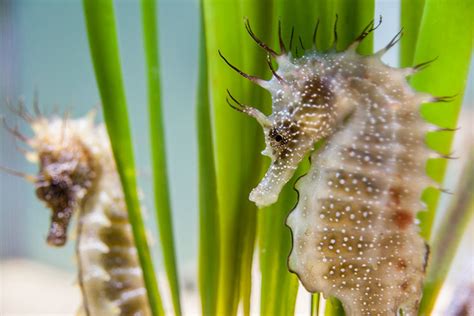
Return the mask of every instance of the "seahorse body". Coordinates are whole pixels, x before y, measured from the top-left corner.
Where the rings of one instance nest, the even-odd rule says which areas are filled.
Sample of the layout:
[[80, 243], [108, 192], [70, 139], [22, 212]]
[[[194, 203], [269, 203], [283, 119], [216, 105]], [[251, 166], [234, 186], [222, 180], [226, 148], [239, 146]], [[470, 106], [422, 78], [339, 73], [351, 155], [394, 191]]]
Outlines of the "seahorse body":
[[[359, 67], [345, 86], [335, 94], [350, 95], [355, 108], [353, 113], [338, 132], [329, 137], [326, 144], [320, 152], [313, 153], [311, 169], [296, 185], [300, 197], [297, 205], [286, 221], [293, 233], [294, 246], [289, 261], [290, 269], [296, 272], [307, 289], [340, 298], [348, 315], [396, 315], [399, 308], [403, 307], [406, 315], [415, 315], [421, 294], [424, 271], [426, 247], [414, 221], [416, 212], [423, 207], [420, 202], [421, 192], [431, 182], [424, 174], [424, 166], [430, 152], [424, 145], [424, 137], [427, 127], [418, 114], [420, 96], [409, 88], [404, 80], [393, 81], [402, 78], [399, 70], [389, 68], [372, 56], [363, 61], [358, 60]], [[347, 69], [344, 61], [340, 61], [342, 69]], [[341, 76], [347, 78], [349, 73]]]
[[34, 120], [32, 127], [35, 134], [29, 142], [34, 151], [28, 157], [34, 161], [39, 160], [40, 168], [36, 185], [37, 196], [52, 210], [51, 225], [48, 237], [48, 243], [54, 246], [63, 246], [67, 238], [67, 229], [72, 215], [77, 210], [78, 216], [76, 254], [79, 270], [79, 282], [83, 296], [82, 314], [95, 316], [122, 315], [150, 315], [147, 298], [135, 248], [123, 195], [107, 135], [103, 125], [95, 126], [92, 117], [70, 120], [40, 117]]
[[406, 76], [413, 74], [416, 69], [397, 69], [385, 65], [379, 57], [394, 43], [372, 56], [362, 56], [354, 50], [366, 34], [362, 35], [344, 52], [331, 51], [323, 53], [312, 49], [297, 59], [287, 52], [281, 43], [282, 54], [276, 54], [260, 42], [256, 41], [275, 57], [279, 67], [269, 82], [249, 77], [272, 94], [272, 114], [268, 117], [254, 108], [239, 104], [241, 111], [255, 117], [264, 129], [267, 146], [263, 154], [270, 156], [272, 162], [263, 180], [250, 194], [250, 199], [262, 207], [275, 202], [284, 184], [291, 178], [299, 163], [307, 153], [312, 151], [316, 142], [325, 138], [325, 146], [311, 155], [311, 169], [295, 185], [299, 193], [298, 204], [286, 220], [293, 233], [293, 248], [289, 258], [289, 269], [296, 273], [307, 290], [335, 297], [341, 300], [348, 315], [396, 315], [401, 307], [407, 315], [415, 315], [421, 295], [427, 249], [414, 221], [416, 212], [423, 208], [420, 199], [422, 190], [434, 182], [425, 175], [425, 163], [430, 153], [424, 142], [424, 136], [429, 127], [422, 119], [418, 111], [419, 104], [437, 100], [433, 96], [413, 91], [406, 81]]

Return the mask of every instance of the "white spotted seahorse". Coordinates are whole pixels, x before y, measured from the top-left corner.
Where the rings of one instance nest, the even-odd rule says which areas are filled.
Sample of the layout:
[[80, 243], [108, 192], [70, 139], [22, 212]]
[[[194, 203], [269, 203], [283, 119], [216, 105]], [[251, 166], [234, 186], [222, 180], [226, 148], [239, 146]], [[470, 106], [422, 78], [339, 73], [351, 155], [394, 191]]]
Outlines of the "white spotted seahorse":
[[37, 195], [52, 211], [50, 228], [47, 239], [48, 244], [54, 246], [63, 246], [66, 242], [69, 223], [74, 213], [78, 213], [76, 254], [79, 272], [78, 277], [83, 299], [83, 303], [79, 314], [88, 316], [137, 315], [151, 315], [129, 221], [123, 194], [107, 134], [103, 125], [94, 125], [92, 116], [74, 120], [66, 120], [58, 117], [48, 118], [40, 116], [30, 120], [35, 136], [26, 140], [33, 150], [27, 157], [33, 162], [39, 162], [39, 172], [34, 181]]
[[321, 149], [312, 153], [310, 170], [294, 184], [299, 194], [298, 203], [287, 219], [293, 238], [293, 247], [289, 259], [289, 269], [295, 273], [307, 290], [338, 298], [342, 303], [347, 315], [396, 315], [401, 308], [406, 315], [416, 315], [421, 295], [428, 250], [415, 222], [415, 214], [424, 207], [420, 200], [422, 190], [434, 182], [425, 173], [425, 162], [432, 154], [425, 144], [424, 137], [430, 126], [419, 116], [420, 103], [447, 100], [412, 90], [405, 79], [426, 65], [403, 69], [393, 68], [381, 62], [381, 56], [399, 40], [401, 32], [383, 49], [371, 56], [364, 56], [355, 52], [359, 44], [374, 28], [373, 20], [346, 50], [338, 53], [334, 48], [324, 53], [314, 49], [308, 50], [300, 57], [295, 57], [287, 50], [279, 32], [281, 53], [277, 53], [256, 37], [247, 22], [247, 31], [279, 64], [276, 71], [269, 62], [273, 75], [269, 81], [247, 75], [232, 65], [221, 55], [226, 63], [242, 75], [269, 91], [272, 97], [272, 113], [268, 117], [255, 108], [240, 103], [230, 95], [229, 104], [236, 109], [255, 118], [264, 129], [266, 148], [263, 153], [271, 158], [271, 164], [264, 178], [250, 194], [250, 199], [260, 207], [270, 205], [276, 201], [282, 188], [291, 178], [302, 159], [313, 150], [316, 142], [324, 139], [325, 143]]

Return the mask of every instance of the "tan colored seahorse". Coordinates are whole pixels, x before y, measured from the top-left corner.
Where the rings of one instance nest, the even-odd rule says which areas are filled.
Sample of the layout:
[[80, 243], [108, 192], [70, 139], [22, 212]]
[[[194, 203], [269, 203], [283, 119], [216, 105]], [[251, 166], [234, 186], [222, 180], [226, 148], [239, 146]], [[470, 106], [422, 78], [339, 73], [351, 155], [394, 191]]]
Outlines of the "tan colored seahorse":
[[51, 210], [51, 224], [47, 239], [48, 244], [55, 246], [62, 246], [66, 243], [69, 223], [74, 213], [78, 213], [76, 254], [79, 272], [78, 277], [83, 299], [83, 303], [79, 314], [91, 316], [128, 315], [151, 315], [133, 238], [122, 191], [107, 134], [103, 125], [94, 125], [92, 116], [73, 120], [67, 120], [56, 117], [50, 119], [40, 116], [31, 121], [34, 136], [26, 141], [33, 150], [28, 156], [30, 161], [39, 163], [39, 172], [35, 180], [36, 194]]
[[298, 203], [286, 221], [293, 233], [293, 247], [289, 259], [289, 269], [296, 273], [307, 290], [338, 298], [342, 303], [347, 315], [397, 315], [399, 308], [407, 315], [416, 315], [421, 295], [428, 250], [423, 239], [419, 235], [414, 215], [423, 208], [420, 199], [422, 190], [430, 185], [437, 186], [425, 174], [425, 162], [432, 153], [424, 143], [424, 135], [431, 127], [419, 116], [420, 103], [447, 100], [412, 90], [405, 78], [413, 74], [425, 65], [404, 69], [392, 68], [381, 61], [382, 55], [399, 40], [401, 32], [383, 49], [371, 56], [362, 56], [355, 51], [359, 44], [374, 28], [373, 20], [345, 51], [320, 52], [313, 48], [296, 58], [287, 50], [279, 32], [281, 53], [276, 52], [258, 39], [247, 24], [247, 30], [256, 41], [278, 64], [277, 71], [268, 62], [274, 76], [267, 81], [245, 74], [223, 58], [234, 70], [269, 91], [272, 97], [272, 113], [268, 117], [255, 108], [241, 104], [232, 95], [228, 101], [232, 107], [255, 118], [263, 128], [266, 144], [263, 154], [269, 156], [272, 162], [264, 178], [250, 194], [250, 199], [262, 208], [276, 201], [283, 186], [289, 181], [301, 160], [314, 149], [315, 143], [324, 139], [325, 143], [321, 149], [312, 153], [310, 170], [294, 184], [299, 194]]

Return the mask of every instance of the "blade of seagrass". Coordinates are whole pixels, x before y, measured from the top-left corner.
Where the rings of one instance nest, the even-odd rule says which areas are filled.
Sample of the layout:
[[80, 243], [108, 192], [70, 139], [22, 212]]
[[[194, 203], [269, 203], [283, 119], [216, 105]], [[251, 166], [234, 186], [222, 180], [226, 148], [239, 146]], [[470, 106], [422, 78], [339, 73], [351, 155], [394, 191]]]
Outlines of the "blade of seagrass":
[[145, 227], [142, 217], [136, 184], [136, 177], [132, 142], [128, 118], [126, 101], [121, 72], [119, 52], [116, 33], [114, 9], [112, 0], [83, 0], [83, 5], [91, 54], [98, 86], [101, 98], [105, 121], [113, 152], [123, 189], [133, 234], [144, 278], [151, 310], [154, 316], [164, 315], [160, 294], [158, 290], [156, 278], [146, 236]]
[[244, 54], [243, 37], [247, 36], [243, 24], [242, 6], [238, 1], [220, 1], [204, 0], [205, 25], [207, 38], [207, 53], [212, 105], [216, 164], [216, 176], [219, 210], [219, 234], [220, 238], [219, 255], [220, 260], [218, 288], [217, 311], [219, 315], [235, 315], [241, 295], [240, 291], [242, 284], [242, 265], [248, 266], [251, 259], [249, 253], [253, 251], [253, 227], [252, 217], [255, 217], [255, 208], [248, 200], [249, 182], [254, 171], [258, 166], [257, 155], [248, 148], [256, 148], [255, 137], [250, 138], [246, 135], [256, 135], [257, 125], [251, 125], [251, 120], [243, 115], [232, 110], [226, 103], [226, 89], [230, 89], [233, 95], [243, 102], [252, 103], [252, 99], [247, 98], [244, 88], [244, 79], [227, 66], [218, 54], [218, 49], [231, 62], [245, 71], [251, 72], [244, 63]]
[[404, 35], [400, 42], [400, 67], [408, 67], [413, 65], [413, 58], [415, 53], [415, 49], [418, 37], [419, 30], [424, 10], [425, 0], [401, 0], [401, 6], [400, 23], [404, 30]]
[[311, 309], [310, 314], [311, 316], [315, 316], [319, 315], [320, 301], [320, 296], [318, 295], [312, 295], [311, 300]]
[[159, 53], [157, 26], [156, 16], [157, 12], [156, 0], [141, 0], [144, 44], [147, 68], [149, 122], [152, 159], [153, 181], [155, 204], [158, 227], [165, 267], [170, 288], [175, 315], [180, 316], [181, 310], [178, 275], [173, 233], [173, 226], [168, 184], [168, 180], [165, 147], [165, 140], [162, 113]]
[[432, 246], [433, 249], [425, 283], [424, 294], [420, 309], [423, 315], [430, 315], [436, 303], [439, 294], [447, 275], [465, 231], [474, 216], [474, 194], [472, 194], [474, 187], [474, 149], [472, 148], [462, 172], [461, 178], [456, 190], [456, 194], [453, 198], [449, 207], [446, 213], [441, 220], [441, 226], [436, 232]]
[[[423, 116], [430, 122], [443, 127], [456, 128], [470, 63], [472, 57], [474, 5], [472, 1], [465, 0], [447, 1], [426, 0], [414, 56], [414, 65], [438, 57], [428, 68], [415, 75], [411, 81], [415, 89], [431, 93], [436, 96], [451, 95], [457, 95], [452, 101], [447, 103], [427, 104], [422, 107], [421, 111]], [[421, 233], [424, 238], [428, 240], [432, 239], [432, 227], [440, 194], [439, 190], [429, 187], [423, 194], [423, 199], [427, 205], [427, 211], [419, 213]], [[435, 272], [429, 271], [419, 315], [430, 315], [438, 293], [436, 287], [441, 285], [446, 275], [441, 274], [436, 278], [434, 276]], [[449, 154], [454, 133], [432, 133], [427, 135], [428, 144], [435, 145], [437, 151]], [[434, 159], [427, 162], [427, 174], [441, 184], [444, 177], [447, 163], [446, 159]], [[457, 225], [449, 226], [453, 235], [459, 235], [463, 229], [463, 223], [461, 222]], [[433, 244], [433, 254], [441, 250], [436, 248], [439, 244]], [[433, 284], [432, 279], [437, 279]], [[403, 10], [401, 14], [407, 14]]]
[[[472, 22], [474, 9], [474, 2], [467, 0], [446, 1], [442, 0], [426, 0], [425, 9], [421, 23], [414, 60], [414, 65], [439, 57], [435, 62], [412, 78], [411, 83], [415, 89], [430, 93], [436, 96], [448, 96], [457, 95], [451, 102], [424, 104], [421, 110], [423, 116], [426, 120], [439, 126], [453, 128], [457, 127], [457, 120], [461, 106], [472, 54], [473, 34], [473, 26]], [[421, 233], [424, 238], [428, 240], [431, 238], [431, 229], [440, 194], [439, 190], [430, 187], [423, 194], [423, 199], [427, 205], [427, 211], [419, 213]], [[427, 169], [428, 175], [438, 182], [442, 184], [446, 168], [447, 161], [443, 159], [428, 160]], [[450, 152], [453, 134], [445, 133], [432, 133], [428, 135], [431, 143], [436, 144], [436, 149], [446, 154]]]
[[324, 51], [330, 48], [330, 47], [333, 42], [333, 32], [336, 14], [338, 14], [336, 7], [337, 1], [331, 0], [318, 0], [314, 2], [316, 6], [315, 10], [319, 23], [318, 33], [316, 41], [318, 49]]
[[201, 27], [201, 34], [199, 50], [199, 71], [196, 106], [196, 121], [198, 146], [199, 184], [199, 265], [198, 269], [199, 281], [199, 289], [201, 298], [202, 314], [209, 316], [216, 315], [217, 309], [217, 295], [219, 268], [219, 226], [214, 155], [210, 106], [206, 49], [206, 36], [204, 22], [203, 1], [200, 2], [201, 19], [200, 23]]
[[[376, 26], [379, 22], [379, 17], [374, 17], [375, 7], [375, 0], [355, 0], [351, 1], [343, 0], [337, 0], [335, 6], [336, 6], [335, 11], [338, 15], [338, 23], [337, 27], [338, 33], [337, 49], [342, 50], [346, 49], [348, 45], [352, 43], [356, 37], [360, 34], [363, 28], [373, 19]], [[365, 38], [359, 46], [358, 52], [364, 54], [369, 54], [373, 52], [373, 32]]]
[[[252, 266], [257, 230], [258, 210], [254, 204], [248, 200], [250, 190], [259, 182], [262, 172], [262, 163], [264, 159], [260, 152], [264, 148], [263, 135], [260, 127], [253, 119], [244, 121], [245, 126], [242, 132], [243, 143], [242, 148], [244, 156], [249, 157], [249, 161], [243, 161], [249, 171], [248, 176], [241, 191], [242, 205], [246, 215], [241, 221], [247, 224], [243, 226], [244, 246], [241, 277], [241, 292], [244, 315], [250, 315], [250, 301], [252, 285]], [[273, 20], [273, 1], [267, 1], [253, 2], [240, 0], [242, 12], [241, 16], [246, 18], [252, 30], [259, 39], [268, 44], [272, 44], [273, 31], [275, 31]], [[244, 22], [242, 18], [240, 32], [242, 39], [242, 45], [243, 65], [245, 65], [245, 71], [259, 77], [267, 79], [271, 77], [267, 62], [266, 52], [258, 46], [245, 29]], [[244, 92], [243, 101], [268, 113], [271, 102], [269, 93], [263, 89], [247, 81], [243, 81]]]

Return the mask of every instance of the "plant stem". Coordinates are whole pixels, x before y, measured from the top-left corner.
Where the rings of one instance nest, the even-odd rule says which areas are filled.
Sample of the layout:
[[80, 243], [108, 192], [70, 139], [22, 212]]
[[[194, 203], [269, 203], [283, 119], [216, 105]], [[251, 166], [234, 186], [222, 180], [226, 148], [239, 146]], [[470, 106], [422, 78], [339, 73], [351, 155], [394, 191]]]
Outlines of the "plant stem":
[[[452, 102], [434, 104], [432, 103], [424, 104], [421, 108], [421, 113], [425, 120], [438, 126], [455, 128], [463, 98], [471, 57], [473, 38], [473, 21], [474, 2], [469, 0], [425, 0], [425, 8], [420, 27], [414, 60], [414, 64], [425, 62], [438, 56], [437, 60], [429, 67], [418, 73], [411, 79], [411, 85], [417, 90], [439, 96], [456, 95]], [[431, 231], [440, 195], [439, 189], [429, 188], [423, 192], [422, 198], [427, 205], [427, 211], [419, 213], [421, 235], [427, 240], [431, 240]], [[427, 164], [427, 174], [441, 185], [445, 172], [447, 163], [446, 159], [430, 159]], [[436, 150], [449, 154], [454, 133], [447, 134], [437, 132], [428, 134], [432, 143], [436, 143]]]
[[141, 3], [143, 27], [144, 43], [147, 71], [149, 120], [150, 136], [152, 159], [153, 181], [155, 204], [159, 234], [162, 248], [165, 267], [171, 292], [175, 315], [181, 316], [181, 309], [179, 289], [179, 282], [173, 233], [173, 225], [169, 192], [166, 158], [165, 135], [163, 123], [161, 92], [158, 36], [156, 16], [157, 9], [156, 0], [142, 0]]
[[401, 11], [400, 20], [401, 26], [404, 30], [404, 35], [400, 42], [400, 67], [409, 67], [413, 65], [413, 61], [420, 25], [422, 19], [424, 8], [425, 0], [401, 0]]
[[318, 316], [319, 314], [320, 299], [320, 295], [318, 294], [316, 294], [311, 295], [311, 306], [310, 315], [313, 316]]
[[327, 316], [344, 316], [345, 314], [344, 309], [340, 301], [334, 297], [330, 297], [330, 298], [326, 300], [325, 312], [324, 315]]
[[211, 119], [207, 68], [206, 45], [203, 5], [201, 0], [201, 36], [199, 50], [199, 64], [198, 93], [196, 105], [196, 120], [198, 147], [199, 183], [199, 216], [200, 220], [199, 237], [199, 285], [201, 300], [202, 314], [208, 316], [216, 315], [217, 310], [217, 293], [219, 269], [219, 218], [217, 200], [215, 166]]
[[467, 227], [471, 221], [474, 214], [474, 195], [472, 191], [474, 187], [474, 150], [471, 149], [470, 155], [462, 172], [462, 176], [451, 204], [449, 208], [441, 221], [441, 226], [436, 233], [435, 238], [432, 244], [432, 253], [427, 276], [424, 287], [424, 293], [420, 308], [420, 315], [431, 315], [441, 289], [448, 274], [450, 267], [462, 238]]
[[114, 11], [112, 0], [83, 0], [84, 11], [90, 48], [97, 82], [101, 98], [105, 121], [110, 139], [113, 152], [123, 189], [133, 235], [142, 269], [150, 306], [153, 316], [164, 314], [160, 295], [158, 289], [152, 261], [148, 245], [137, 192], [134, 158], [125, 95], [121, 73], [119, 52], [117, 40]]

